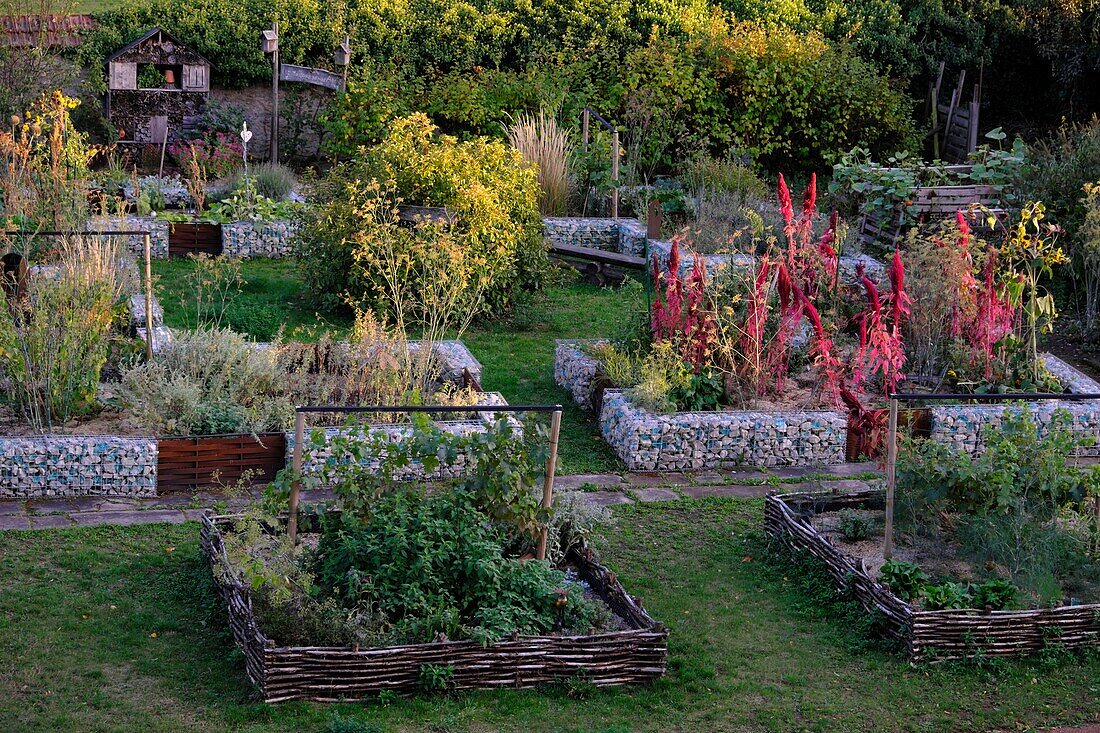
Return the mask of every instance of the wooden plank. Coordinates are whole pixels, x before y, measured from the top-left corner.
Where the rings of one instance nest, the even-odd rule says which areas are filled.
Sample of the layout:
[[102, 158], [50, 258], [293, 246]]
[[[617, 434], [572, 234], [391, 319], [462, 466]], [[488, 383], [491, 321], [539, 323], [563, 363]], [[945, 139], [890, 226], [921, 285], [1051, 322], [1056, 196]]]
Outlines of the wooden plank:
[[593, 248], [559, 244], [553, 244], [550, 248], [550, 253], [562, 257], [581, 259], [628, 268], [645, 269], [647, 264], [644, 258], [626, 255]]
[[337, 91], [343, 88], [343, 79], [342, 75], [316, 68], [299, 66], [290, 64], [280, 64], [280, 81], [305, 83]]
[[[259, 440], [251, 435], [164, 439], [158, 442], [158, 491], [189, 490], [220, 484], [233, 484], [247, 472], [253, 473], [253, 479], [258, 482], [270, 481], [285, 464], [286, 439], [283, 433], [272, 433], [258, 436]], [[212, 477], [215, 473], [219, 474], [217, 483]]]

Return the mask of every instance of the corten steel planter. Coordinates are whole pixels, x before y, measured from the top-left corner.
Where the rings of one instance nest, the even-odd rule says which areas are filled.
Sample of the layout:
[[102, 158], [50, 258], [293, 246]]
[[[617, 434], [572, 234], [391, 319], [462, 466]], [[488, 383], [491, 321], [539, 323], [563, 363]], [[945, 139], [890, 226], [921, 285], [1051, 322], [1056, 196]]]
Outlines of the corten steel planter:
[[1073, 649], [1100, 646], [1100, 604], [1008, 611], [991, 611], [972, 609], [926, 611], [913, 608], [884, 584], [871, 577], [862, 558], [855, 558], [844, 553], [813, 527], [807, 517], [813, 514], [847, 508], [864, 508], [882, 506], [885, 494], [878, 489], [840, 494], [825, 492], [800, 492], [768, 495], [765, 500], [764, 520], [765, 532], [792, 550], [807, 553], [822, 563], [838, 588], [850, 591], [866, 611], [884, 617], [889, 633], [904, 642], [910, 662], [933, 662], [1001, 656], [1016, 656], [1038, 652], [1046, 648]]
[[187, 223], [181, 222], [172, 224], [169, 233], [169, 257], [185, 257], [191, 254], [208, 254], [212, 256], [222, 255], [222, 233], [220, 224], [200, 223]]
[[157, 473], [157, 487], [159, 493], [186, 491], [230, 485], [245, 477], [252, 483], [266, 483], [271, 481], [286, 464], [286, 434], [281, 432], [254, 435], [248, 434], [178, 438], [162, 438], [158, 440]]
[[361, 649], [346, 647], [280, 647], [267, 637], [258, 624], [251, 605], [248, 588], [234, 571], [217, 572], [217, 567], [230, 568], [220, 532], [234, 517], [206, 514], [202, 521], [201, 544], [211, 563], [219, 594], [226, 604], [232, 633], [244, 656], [247, 673], [263, 702], [306, 700], [329, 702], [356, 699], [389, 691], [408, 696], [420, 691], [419, 672], [426, 665], [452, 668], [451, 684], [454, 689], [527, 688], [579, 678], [595, 686], [614, 686], [653, 681], [666, 673], [668, 629], [648, 615], [634, 597], [629, 596], [614, 574], [599, 562], [587, 546], [569, 557], [578, 574], [627, 626], [625, 630], [582, 636], [549, 636], [519, 637], [486, 646], [470, 641], [450, 641]]

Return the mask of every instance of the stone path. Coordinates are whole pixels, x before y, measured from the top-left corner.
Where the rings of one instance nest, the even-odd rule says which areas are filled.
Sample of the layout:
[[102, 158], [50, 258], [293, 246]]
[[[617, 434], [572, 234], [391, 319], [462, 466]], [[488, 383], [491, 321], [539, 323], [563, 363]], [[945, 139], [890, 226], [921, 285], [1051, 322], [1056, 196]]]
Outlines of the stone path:
[[[555, 480], [556, 490], [582, 490], [590, 501], [606, 506], [714, 497], [752, 498], [765, 496], [768, 492], [802, 488], [831, 489], [846, 491], [868, 488], [868, 480], [881, 474], [876, 464], [865, 463], [816, 468], [794, 468], [759, 470], [747, 469], [682, 473], [581, 474], [561, 476]], [[179, 523], [198, 520], [207, 509], [234, 512], [259, 498], [258, 490], [238, 497], [228, 498], [222, 494], [202, 492], [191, 495], [178, 494], [145, 499], [118, 497], [64, 497], [21, 500], [0, 500], [0, 530], [33, 530], [111, 525], [122, 526], [157, 523]], [[303, 503], [322, 503], [333, 500], [331, 492], [303, 492]]]

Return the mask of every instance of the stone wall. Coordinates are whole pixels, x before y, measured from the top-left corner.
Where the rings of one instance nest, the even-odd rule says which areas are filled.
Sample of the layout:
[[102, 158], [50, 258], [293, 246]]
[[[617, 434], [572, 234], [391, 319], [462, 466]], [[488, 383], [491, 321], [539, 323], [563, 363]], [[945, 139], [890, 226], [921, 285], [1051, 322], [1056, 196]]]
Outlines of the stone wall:
[[[887, 269], [885, 265], [869, 255], [841, 255], [838, 265], [842, 282], [852, 285], [858, 285], [857, 266], [863, 264], [869, 277], [879, 286], [887, 282]], [[749, 255], [737, 253], [706, 254], [702, 256], [709, 275], [730, 268], [748, 270], [755, 266], [755, 258]], [[671, 241], [652, 239], [649, 243], [650, 251], [657, 259], [660, 266], [666, 269], [671, 250]], [[686, 276], [694, 266], [694, 255], [681, 249], [681, 275]]]
[[600, 428], [604, 437], [631, 471], [674, 471], [710, 469], [742, 465], [757, 466], [787, 466], [830, 465], [844, 463], [847, 437], [847, 420], [844, 413], [829, 411], [756, 412], [752, 411], [685, 412], [664, 415], [652, 413], [637, 407], [620, 390], [607, 390], [604, 395], [600, 416]]
[[[310, 451], [303, 456], [303, 475], [318, 471], [331, 456], [327, 443], [336, 437], [344, 434], [346, 429], [342, 427], [324, 427], [326, 446], [319, 450]], [[468, 434], [483, 430], [486, 422], [495, 420], [495, 415], [504, 413], [483, 412], [478, 414], [479, 419], [443, 421], [437, 423], [444, 431], [459, 434]], [[426, 474], [415, 460], [410, 467], [400, 476], [404, 478], [445, 478], [459, 475], [462, 467], [461, 461], [443, 467], [431, 474]], [[410, 435], [411, 427], [407, 424], [372, 426], [369, 430], [370, 435], [385, 435], [388, 440]], [[484, 392], [479, 402], [484, 405], [496, 405], [505, 406], [509, 404], [499, 392]], [[286, 458], [288, 466], [292, 464], [296, 442], [293, 432], [288, 432], [286, 444], [287, 448]], [[372, 461], [367, 466], [376, 466], [378, 461]]]
[[545, 239], [552, 245], [578, 246], [612, 251], [632, 256], [643, 257], [646, 252], [646, 227], [636, 220], [620, 218], [548, 217], [543, 219]]
[[[168, 257], [169, 251], [169, 223], [152, 217], [124, 216], [107, 216], [91, 219], [86, 226], [91, 231], [149, 231], [151, 241], [151, 257], [158, 259], [164, 259]], [[141, 234], [120, 237], [130, 252], [139, 258], [144, 258], [144, 242]]]
[[153, 438], [130, 438], [107, 436], [34, 436], [30, 437], [0, 437], [0, 497], [29, 497], [95, 495], [145, 497], [156, 495], [157, 441]]
[[583, 350], [585, 344], [594, 345], [601, 341], [556, 340], [555, 345], [554, 372], [555, 382], [569, 392], [575, 402], [585, 410], [594, 411], [600, 408], [592, 403], [593, 393], [593, 384], [598, 368], [598, 362]]
[[[934, 406], [930, 408], [932, 415], [931, 438], [975, 454], [982, 450], [982, 433], [988, 427], [1001, 425], [1006, 411], [1020, 411], [1020, 405], [988, 404]], [[1064, 410], [1071, 415], [1073, 433], [1094, 439], [1094, 445], [1078, 450], [1079, 455], [1100, 457], [1100, 401], [1046, 401], [1029, 403], [1028, 408], [1039, 426], [1047, 426], [1056, 410]], [[1070, 392], [1081, 394], [1100, 394], [1100, 384], [1053, 355], [1044, 354], [1043, 358], [1046, 366]]]
[[292, 254], [292, 241], [297, 232], [298, 223], [290, 221], [274, 221], [272, 222], [235, 222], [222, 225], [222, 234], [223, 256], [231, 258], [249, 258], [254, 257], [277, 258], [285, 257]]

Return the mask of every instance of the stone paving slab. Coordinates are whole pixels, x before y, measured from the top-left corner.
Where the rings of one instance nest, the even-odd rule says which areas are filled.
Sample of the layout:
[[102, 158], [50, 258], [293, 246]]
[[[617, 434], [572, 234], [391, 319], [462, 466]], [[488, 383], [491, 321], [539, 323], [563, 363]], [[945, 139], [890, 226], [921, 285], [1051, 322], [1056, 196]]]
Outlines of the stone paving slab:
[[83, 512], [70, 515], [77, 526], [98, 526], [107, 524], [123, 526], [129, 526], [154, 523], [168, 523], [177, 524], [186, 521], [184, 512], [179, 510], [159, 509], [148, 510], [105, 512]]
[[554, 485], [556, 489], [569, 490], [576, 490], [587, 484], [600, 488], [620, 487], [626, 484], [622, 476], [614, 474], [575, 474], [555, 477]]
[[70, 517], [72, 515], [60, 514], [51, 514], [47, 515], [35, 515], [27, 518], [30, 524], [29, 529], [34, 529], [36, 530], [45, 529], [70, 528], [74, 526], [73, 521]]
[[585, 500], [597, 505], [608, 506], [632, 503], [632, 499], [622, 492], [599, 491], [597, 492], [588, 492], [584, 494]]
[[717, 485], [685, 487], [679, 491], [685, 496], [694, 499], [713, 497], [759, 498], [766, 495], [775, 488], [766, 484], [756, 485], [740, 485], [723, 484]]
[[815, 491], [825, 491], [848, 492], [867, 490], [871, 487], [867, 481], [855, 479], [838, 479], [836, 480], [812, 480], [796, 484], [786, 483], [774, 488], [782, 492]]
[[680, 498], [679, 494], [672, 490], [660, 488], [639, 488], [634, 490], [634, 493], [640, 502], [655, 502], [675, 500]]
[[21, 501], [0, 501], [0, 516], [18, 515], [23, 514], [25, 510]]
[[32, 528], [28, 517], [21, 515], [5, 515], [0, 517], [0, 531], [19, 530], [27, 530]]
[[26, 503], [27, 511], [34, 513], [46, 514], [59, 513], [66, 513], [79, 510], [73, 500], [65, 499], [29, 499]]
[[629, 475], [628, 483], [634, 486], [668, 486], [689, 485], [691, 482], [687, 475], [677, 472], [652, 473], [650, 472], [631, 472]]
[[848, 477], [872, 472], [882, 474], [884, 469], [876, 462], [869, 461], [865, 462], [840, 464], [831, 466], [826, 466], [816, 470], [812, 473], [819, 473], [828, 474], [840, 477]]

